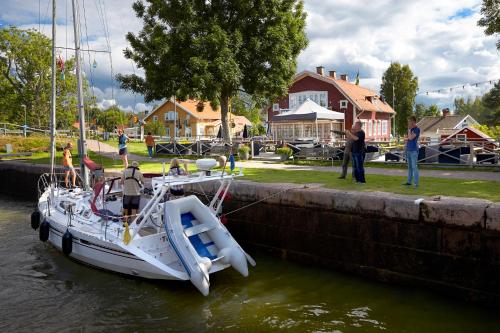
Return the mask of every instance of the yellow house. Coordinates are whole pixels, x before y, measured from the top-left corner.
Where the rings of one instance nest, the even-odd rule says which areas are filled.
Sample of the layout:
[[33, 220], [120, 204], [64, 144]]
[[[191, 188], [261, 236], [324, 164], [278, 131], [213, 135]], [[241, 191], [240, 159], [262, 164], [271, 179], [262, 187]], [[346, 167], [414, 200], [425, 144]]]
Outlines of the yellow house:
[[[220, 126], [221, 114], [220, 107], [215, 110], [211, 107], [209, 102], [200, 103], [194, 100], [180, 101], [176, 101], [174, 105], [174, 99], [169, 99], [154, 110], [144, 118], [145, 123], [154, 122], [161, 122], [165, 127], [167, 137], [174, 137], [174, 128], [177, 128], [176, 137], [216, 137]], [[236, 135], [243, 130], [244, 125], [251, 125], [251, 123], [246, 117], [229, 115], [229, 118], [232, 135]]]

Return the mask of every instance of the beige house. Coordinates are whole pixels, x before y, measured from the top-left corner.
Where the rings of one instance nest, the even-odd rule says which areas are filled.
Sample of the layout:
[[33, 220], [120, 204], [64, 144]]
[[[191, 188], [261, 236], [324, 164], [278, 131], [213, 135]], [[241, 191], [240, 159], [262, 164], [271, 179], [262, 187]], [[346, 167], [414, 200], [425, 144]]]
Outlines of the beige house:
[[[202, 103], [194, 100], [178, 101], [174, 103], [174, 99], [169, 99], [143, 118], [146, 123], [153, 122], [159, 122], [163, 124], [165, 128], [167, 137], [174, 137], [197, 138], [208, 138], [217, 136], [218, 131], [221, 123], [221, 112], [219, 107], [215, 111], [208, 102]], [[251, 125], [251, 122], [246, 118], [242, 116], [235, 116], [230, 113], [229, 118], [231, 131], [231, 135], [238, 136], [243, 130], [244, 125]]]

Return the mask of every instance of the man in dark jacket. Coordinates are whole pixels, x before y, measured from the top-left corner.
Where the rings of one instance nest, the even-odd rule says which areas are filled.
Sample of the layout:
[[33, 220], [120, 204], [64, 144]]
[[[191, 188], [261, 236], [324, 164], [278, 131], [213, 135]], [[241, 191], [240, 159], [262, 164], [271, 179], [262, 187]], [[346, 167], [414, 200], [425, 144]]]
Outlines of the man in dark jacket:
[[352, 146], [352, 165], [354, 170], [354, 174], [356, 181], [356, 183], [361, 184], [366, 183], [364, 169], [364, 161], [365, 139], [365, 133], [362, 129], [362, 124], [360, 121], [356, 121], [353, 127], [353, 131], [346, 131], [346, 137], [353, 141]]

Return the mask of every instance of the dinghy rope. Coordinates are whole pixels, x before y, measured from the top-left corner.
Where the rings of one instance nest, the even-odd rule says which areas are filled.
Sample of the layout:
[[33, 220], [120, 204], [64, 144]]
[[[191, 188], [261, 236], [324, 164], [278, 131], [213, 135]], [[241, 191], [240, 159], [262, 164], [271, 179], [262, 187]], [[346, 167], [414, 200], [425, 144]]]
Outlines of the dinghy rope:
[[245, 209], [262, 202], [267, 200], [268, 199], [276, 196], [291, 190], [302, 189], [314, 189], [319, 188], [322, 186], [310, 187], [306, 185], [302, 185], [302, 186], [293, 187], [284, 189], [280, 191], [274, 193], [259, 200], [243, 206], [231, 211], [227, 213], [222, 214], [221, 216], [227, 216], [231, 214], [235, 213], [241, 210]]

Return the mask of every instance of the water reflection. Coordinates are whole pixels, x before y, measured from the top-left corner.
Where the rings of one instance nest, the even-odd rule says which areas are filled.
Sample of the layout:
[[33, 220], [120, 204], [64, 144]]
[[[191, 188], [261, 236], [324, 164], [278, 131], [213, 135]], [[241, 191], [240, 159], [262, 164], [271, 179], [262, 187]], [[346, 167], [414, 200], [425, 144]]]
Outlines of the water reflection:
[[210, 296], [204, 297], [187, 282], [153, 282], [119, 275], [88, 267], [70, 260], [51, 247], [38, 241], [38, 235], [29, 228], [29, 215], [32, 205], [28, 203], [0, 200], [0, 304], [0, 332], [143, 332], [273, 332], [277, 331], [302, 332], [500, 332], [500, 320], [494, 312], [445, 299], [420, 290], [412, 290], [371, 282], [329, 271], [286, 262], [261, 254], [256, 254], [258, 265], [246, 279], [228, 269], [213, 276]]

